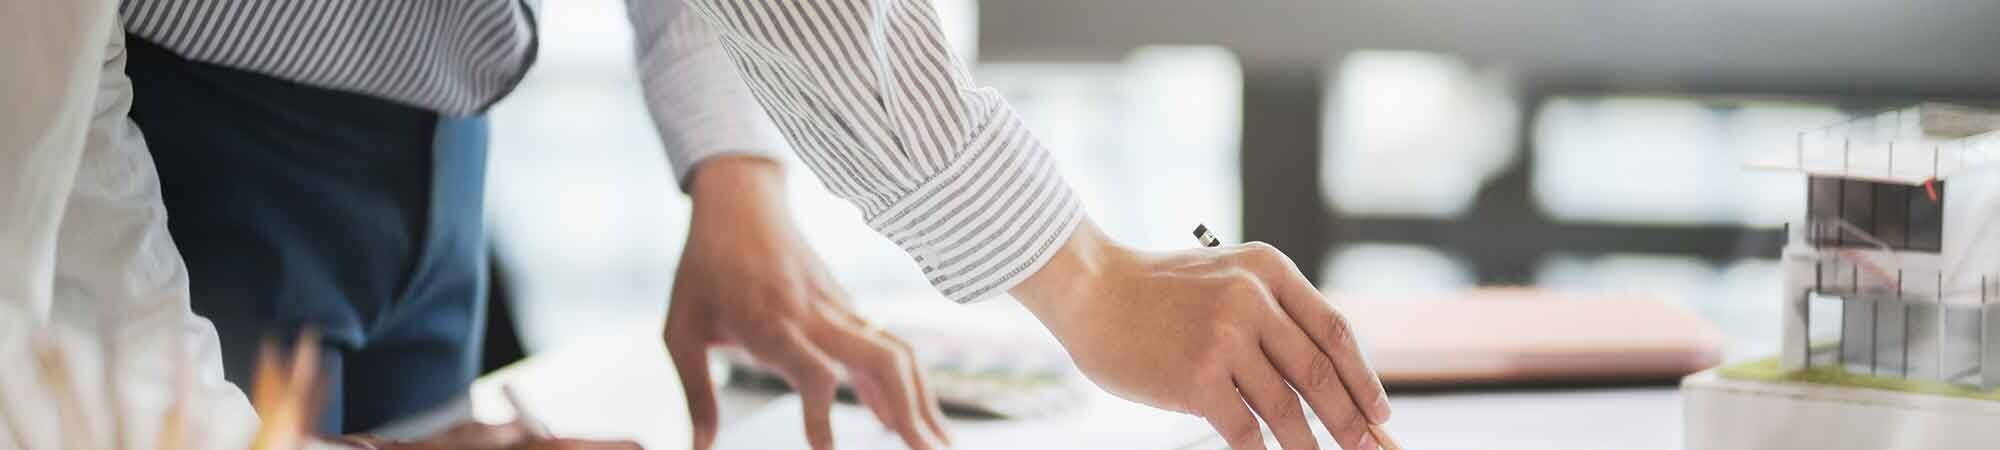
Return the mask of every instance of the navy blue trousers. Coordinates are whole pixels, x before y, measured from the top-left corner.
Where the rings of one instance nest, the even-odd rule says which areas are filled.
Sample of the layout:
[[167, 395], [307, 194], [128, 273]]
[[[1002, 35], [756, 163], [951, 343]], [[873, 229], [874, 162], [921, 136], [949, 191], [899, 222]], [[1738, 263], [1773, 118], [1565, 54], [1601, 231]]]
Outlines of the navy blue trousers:
[[188, 265], [194, 311], [212, 320], [221, 336], [227, 378], [247, 390], [258, 341], [268, 335], [285, 340], [307, 325], [322, 332], [328, 392], [319, 426], [324, 433], [358, 432], [447, 403], [466, 391], [477, 370], [487, 277], [482, 209], [487, 127], [483, 118], [451, 118], [372, 97], [312, 87], [249, 72], [186, 60], [137, 36], [129, 36], [128, 72], [135, 86], [131, 116], [141, 129], [157, 165], [171, 233]]

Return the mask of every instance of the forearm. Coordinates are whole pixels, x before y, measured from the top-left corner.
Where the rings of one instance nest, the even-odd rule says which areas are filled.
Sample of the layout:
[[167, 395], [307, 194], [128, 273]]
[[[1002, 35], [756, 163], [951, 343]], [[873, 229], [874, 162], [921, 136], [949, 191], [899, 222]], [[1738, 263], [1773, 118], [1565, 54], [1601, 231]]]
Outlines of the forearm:
[[1045, 148], [995, 90], [979, 88], [948, 50], [930, 3], [922, 0], [866, 0], [855, 2], [728, 0], [689, 0], [693, 10], [719, 31], [723, 47], [741, 70], [751, 91], [789, 139], [803, 161], [833, 193], [857, 205], [872, 227], [909, 253], [940, 293], [955, 301], [970, 302], [1007, 290], [1037, 271], [1066, 239], [1080, 218], [1080, 206]]

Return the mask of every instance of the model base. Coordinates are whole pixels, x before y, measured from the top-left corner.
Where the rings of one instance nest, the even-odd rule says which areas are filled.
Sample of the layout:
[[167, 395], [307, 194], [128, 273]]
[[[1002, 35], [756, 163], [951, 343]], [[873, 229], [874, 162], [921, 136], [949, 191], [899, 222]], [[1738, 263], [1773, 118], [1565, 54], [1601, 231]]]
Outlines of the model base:
[[1684, 377], [1682, 384], [1685, 448], [1692, 450], [1757, 450], [1780, 449], [1852, 450], [1906, 449], [1910, 450], [2000, 449], [2000, 401], [1901, 391], [1800, 382], [1741, 379], [1722, 376], [1715, 368]]

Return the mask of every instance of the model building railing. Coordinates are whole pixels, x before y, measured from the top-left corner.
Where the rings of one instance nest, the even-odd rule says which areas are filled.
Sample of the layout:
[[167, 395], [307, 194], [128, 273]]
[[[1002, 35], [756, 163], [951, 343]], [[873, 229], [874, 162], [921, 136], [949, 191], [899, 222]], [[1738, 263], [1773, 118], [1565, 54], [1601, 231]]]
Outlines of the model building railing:
[[1990, 167], [2000, 162], [2000, 134], [1990, 131], [2000, 126], [2000, 115], [1974, 113], [1975, 109], [1943, 104], [1925, 104], [1914, 107], [1887, 111], [1813, 129], [1797, 132], [1792, 148], [1772, 148], [1752, 156], [1748, 164], [1755, 168], [1792, 170], [1847, 179], [1899, 182], [1903, 184], [1918, 184], [1925, 179], [1943, 179], [1960, 172]]
[[[1925, 231], [1901, 221], [1894, 227], [1862, 226], [1841, 216], [1809, 216], [1802, 227], [1786, 227], [1797, 232], [1786, 247], [1784, 261], [1789, 303], [1784, 354], [1788, 369], [1836, 367], [1844, 371], [1875, 376], [1918, 379], [1989, 388], [2000, 387], [2000, 369], [2000, 355], [2000, 329], [1994, 329], [1993, 304], [2000, 299], [2000, 272], [1951, 263], [1958, 251], [1943, 252], [1942, 231]], [[1832, 344], [1809, 336], [1815, 317], [1824, 318], [1836, 317], [1836, 332]], [[1837, 315], [1813, 309], [1835, 307]]]

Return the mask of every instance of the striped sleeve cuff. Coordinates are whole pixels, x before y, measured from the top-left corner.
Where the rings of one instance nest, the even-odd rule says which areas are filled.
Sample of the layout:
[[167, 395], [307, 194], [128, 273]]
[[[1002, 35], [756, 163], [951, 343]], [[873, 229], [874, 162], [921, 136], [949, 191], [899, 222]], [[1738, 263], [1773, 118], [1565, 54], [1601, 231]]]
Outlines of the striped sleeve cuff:
[[[681, 189], [685, 192], [690, 187], [695, 169], [711, 158], [726, 155], [747, 155], [783, 162], [790, 148], [784, 137], [768, 118], [764, 111], [746, 94], [735, 95], [721, 92], [706, 93], [723, 81], [702, 81], [676, 80], [689, 86], [658, 87], [659, 82], [645, 93], [663, 148]], [[666, 71], [649, 74], [654, 77], [668, 77], [676, 74]], [[691, 78], [710, 76], [706, 74], [688, 74], [683, 72], [679, 74]], [[739, 80], [729, 79], [729, 83], [742, 84]]]
[[713, 26], [688, 13], [681, 1], [629, 2], [630, 18], [634, 28], [636, 62], [644, 99], [680, 188], [685, 192], [691, 185], [691, 176], [701, 163], [721, 155], [749, 155], [782, 162], [790, 148], [785, 138], [750, 91], [741, 74], [729, 56]]
[[1046, 150], [1005, 103], [997, 104], [985, 125], [950, 165], [869, 219], [869, 224], [909, 253], [933, 285], [946, 297], [958, 303], [971, 303], [1006, 291], [1039, 270], [1064, 243], [1081, 218], [1081, 207]]

